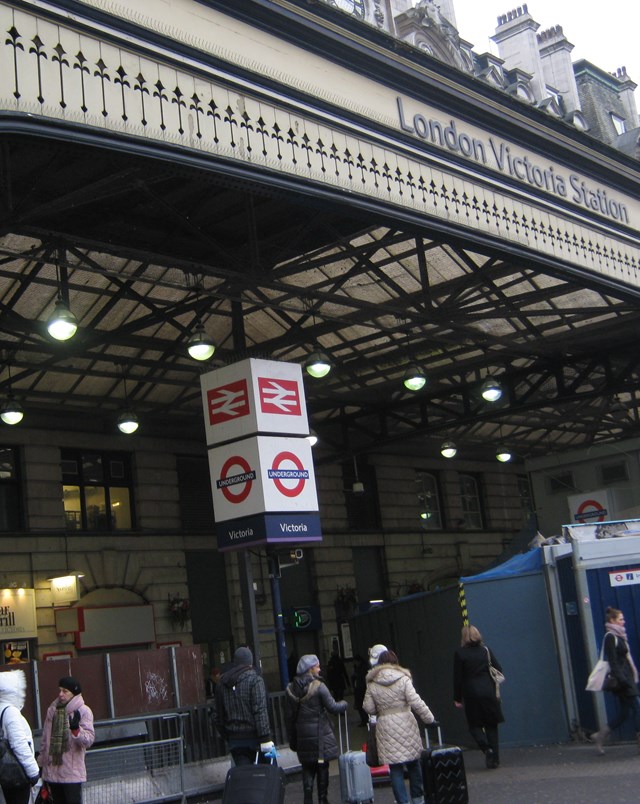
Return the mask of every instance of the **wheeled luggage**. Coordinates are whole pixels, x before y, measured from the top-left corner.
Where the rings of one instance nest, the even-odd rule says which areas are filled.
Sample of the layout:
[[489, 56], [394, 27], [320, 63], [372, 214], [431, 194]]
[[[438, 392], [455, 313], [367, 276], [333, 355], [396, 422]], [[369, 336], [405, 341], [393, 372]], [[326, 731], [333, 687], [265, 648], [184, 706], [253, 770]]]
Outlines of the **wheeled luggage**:
[[284, 770], [276, 765], [273, 761], [269, 764], [255, 764], [232, 767], [227, 773], [223, 795], [222, 804], [283, 804], [285, 796], [285, 787], [286, 779]]
[[[370, 769], [366, 762], [366, 756], [364, 751], [350, 751], [349, 746], [347, 716], [346, 711], [343, 715], [339, 715], [339, 733], [340, 745], [339, 770], [341, 797], [342, 804], [363, 804], [374, 800], [373, 784]], [[342, 723], [342, 717], [344, 717], [344, 728], [345, 738], [343, 744]]]
[[430, 745], [428, 727], [425, 731], [427, 748], [422, 752], [420, 760], [423, 779], [425, 804], [466, 804], [469, 800], [463, 754], [460, 747], [443, 745], [441, 732], [439, 724], [431, 724], [437, 728], [439, 746], [432, 748]]

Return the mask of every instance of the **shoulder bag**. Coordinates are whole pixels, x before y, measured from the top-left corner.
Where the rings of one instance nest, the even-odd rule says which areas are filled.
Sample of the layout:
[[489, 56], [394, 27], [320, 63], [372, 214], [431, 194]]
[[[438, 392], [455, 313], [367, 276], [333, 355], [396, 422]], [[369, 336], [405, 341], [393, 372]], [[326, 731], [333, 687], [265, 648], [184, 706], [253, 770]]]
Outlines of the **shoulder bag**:
[[368, 727], [368, 735], [365, 754], [366, 754], [366, 764], [370, 767], [379, 767], [381, 764], [379, 759], [376, 736], [376, 724], [369, 722]]
[[[599, 657], [590, 674], [587, 681], [586, 690], [594, 692], [605, 691], [615, 691], [619, 685], [618, 680], [611, 674], [610, 665], [608, 661], [604, 659], [604, 638], [600, 650]], [[614, 636], [617, 646], [617, 637]]]
[[29, 786], [29, 781], [23, 768], [14, 753], [5, 734], [2, 723], [7, 707], [5, 708], [0, 716], [0, 785], [7, 789], [13, 789]]
[[489, 649], [485, 646], [487, 653], [488, 660], [489, 666], [489, 672], [493, 681], [494, 681], [496, 689], [496, 696], [500, 699], [500, 685], [505, 681], [505, 677], [503, 673], [493, 666], [491, 660], [491, 655]]

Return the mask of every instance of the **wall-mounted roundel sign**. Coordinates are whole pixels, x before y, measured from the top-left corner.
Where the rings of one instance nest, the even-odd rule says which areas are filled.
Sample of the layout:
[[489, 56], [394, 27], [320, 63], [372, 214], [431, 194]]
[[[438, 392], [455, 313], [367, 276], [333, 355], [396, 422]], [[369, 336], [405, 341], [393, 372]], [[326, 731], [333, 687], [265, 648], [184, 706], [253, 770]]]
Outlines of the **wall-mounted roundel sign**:
[[[221, 491], [225, 498], [231, 503], [238, 504], [246, 500], [251, 491], [253, 481], [256, 477], [255, 471], [251, 470], [250, 466], [246, 459], [237, 455], [232, 455], [224, 463], [221, 470], [219, 479], [216, 483], [217, 488]], [[230, 471], [235, 467], [239, 467], [240, 472], [234, 472]]]
[[[290, 451], [282, 451], [274, 457], [271, 469], [268, 470], [268, 477], [273, 480], [276, 487], [281, 494], [290, 498], [298, 496], [304, 489], [306, 480], [309, 480], [309, 471], [305, 469], [299, 457]], [[283, 468], [283, 464], [287, 462], [293, 463], [294, 468]], [[294, 485], [290, 485], [290, 481], [294, 481]]]
[[604, 521], [608, 513], [606, 508], [597, 500], [589, 499], [583, 501], [579, 506], [576, 513], [576, 520], [583, 523], [587, 520], [591, 521], [595, 520], [600, 522]]

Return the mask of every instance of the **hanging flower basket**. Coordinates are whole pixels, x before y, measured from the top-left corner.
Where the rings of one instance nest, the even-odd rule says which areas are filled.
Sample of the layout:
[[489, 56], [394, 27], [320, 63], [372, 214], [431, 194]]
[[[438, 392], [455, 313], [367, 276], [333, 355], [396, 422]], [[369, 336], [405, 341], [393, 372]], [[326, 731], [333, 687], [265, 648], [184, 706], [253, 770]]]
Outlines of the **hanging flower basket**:
[[180, 625], [181, 628], [184, 628], [190, 619], [190, 603], [189, 599], [178, 596], [173, 596], [169, 595], [168, 603], [170, 619], [176, 624]]

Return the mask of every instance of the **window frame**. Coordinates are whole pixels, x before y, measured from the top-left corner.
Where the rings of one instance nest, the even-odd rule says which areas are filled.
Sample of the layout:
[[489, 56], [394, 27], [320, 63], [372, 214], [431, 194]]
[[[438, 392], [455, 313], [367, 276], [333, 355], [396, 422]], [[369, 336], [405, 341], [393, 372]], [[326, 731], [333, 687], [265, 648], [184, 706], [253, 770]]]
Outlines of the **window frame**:
[[[477, 474], [464, 472], [458, 475], [462, 514], [465, 530], [483, 531], [486, 527], [486, 519], [484, 507], [483, 492], [481, 481]], [[475, 488], [475, 493], [474, 497], [477, 503], [477, 509], [474, 511], [465, 509], [464, 501], [467, 496], [463, 489], [463, 481], [471, 480]], [[470, 515], [475, 514], [477, 518], [475, 524], [470, 521]]]
[[[9, 500], [13, 500], [12, 513], [14, 517], [13, 521], [8, 521], [6, 529], [2, 523], [2, 518], [0, 518], [0, 534], [4, 534], [24, 530], [25, 525], [24, 520], [24, 508], [22, 478], [19, 449], [15, 446], [1, 444], [0, 449], [10, 452], [12, 457], [11, 462], [12, 477], [4, 478], [0, 477], [0, 486], [3, 490], [0, 498], [2, 501]], [[5, 491], [9, 492], [5, 499]], [[5, 507], [5, 512], [9, 509]]]
[[[116, 533], [118, 534], [130, 532], [136, 528], [135, 501], [131, 455], [126, 452], [95, 449], [61, 449], [61, 468], [65, 525], [66, 531], [90, 534]], [[89, 512], [87, 489], [103, 490], [104, 496], [105, 527], [92, 527]], [[123, 489], [127, 491], [129, 499], [129, 522], [127, 527], [113, 527], [113, 508], [117, 500], [117, 493]], [[64, 502], [64, 492], [70, 488], [78, 488], [80, 522], [79, 527], [69, 527], [69, 515]], [[94, 465], [101, 464], [101, 478], [86, 476], [91, 471], [89, 460], [93, 461]], [[114, 464], [121, 465], [122, 474], [118, 475], [114, 470]], [[71, 463], [75, 464], [76, 472], [65, 471], [65, 463], [68, 470]]]
[[[422, 526], [425, 530], [432, 531], [437, 531], [444, 530], [446, 527], [442, 492], [440, 478], [437, 472], [417, 468], [415, 480], [417, 488], [417, 492], [419, 511]], [[422, 518], [423, 511], [430, 511], [429, 507], [421, 503], [424, 496], [424, 486], [421, 487], [422, 477], [430, 478], [433, 482], [433, 491], [436, 505], [435, 510], [437, 514], [437, 525], [429, 525], [429, 518]]]

